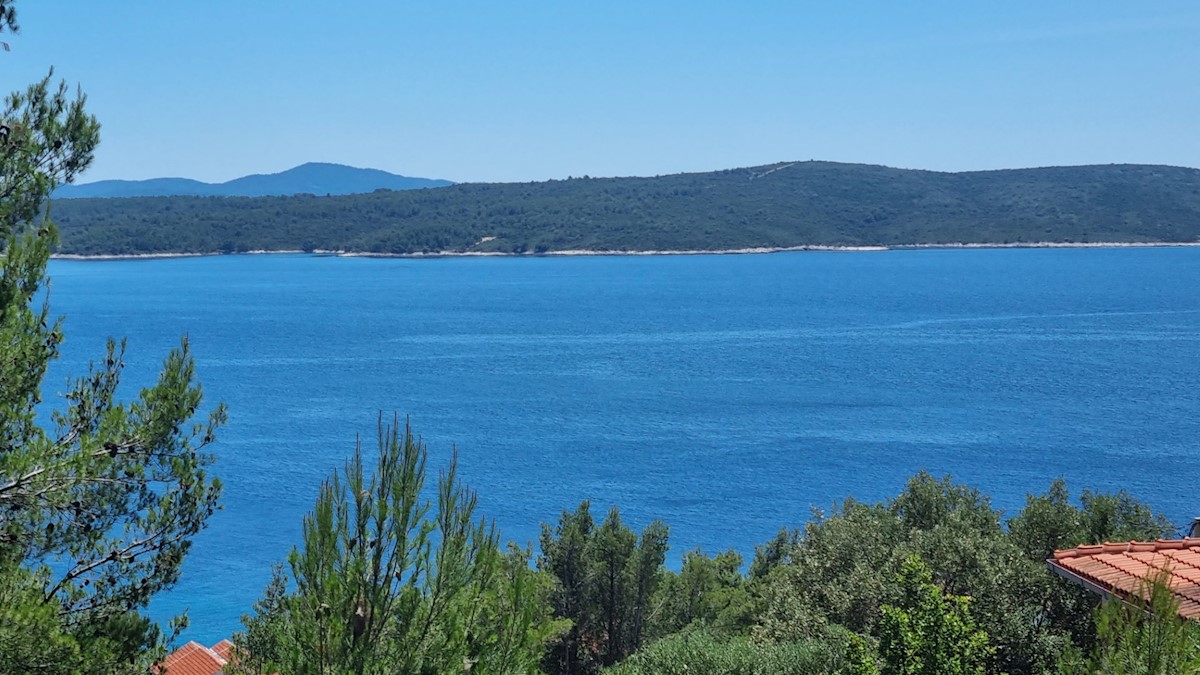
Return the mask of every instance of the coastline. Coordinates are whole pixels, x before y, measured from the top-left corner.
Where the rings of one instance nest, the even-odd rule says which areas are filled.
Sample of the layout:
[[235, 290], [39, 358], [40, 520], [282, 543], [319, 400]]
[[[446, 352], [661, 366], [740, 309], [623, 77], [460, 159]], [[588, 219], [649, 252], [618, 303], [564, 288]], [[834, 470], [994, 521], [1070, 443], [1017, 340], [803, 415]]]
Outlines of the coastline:
[[[53, 260], [78, 261], [125, 261], [207, 257], [227, 255], [263, 255], [286, 254], [308, 254], [309, 252], [298, 250], [256, 250], [233, 254], [218, 252], [194, 253], [153, 253], [131, 254], [97, 254], [93, 255], [54, 253], [49, 257]], [[330, 251], [313, 251], [312, 255], [331, 254], [340, 254], [340, 252]]]
[[123, 261], [205, 257], [225, 255], [267, 255], [304, 254], [353, 258], [380, 258], [425, 259], [485, 257], [573, 257], [703, 255], [745, 255], [796, 252], [877, 252], [915, 250], [958, 249], [1027, 249], [1050, 248], [1133, 248], [1200, 247], [1200, 241], [1187, 242], [1052, 242], [903, 244], [884, 246], [844, 246], [808, 245], [785, 247], [752, 247], [733, 249], [703, 250], [699, 249], [665, 250], [607, 251], [579, 249], [570, 249], [532, 253], [517, 253], [493, 251], [448, 251], [412, 253], [382, 253], [324, 250], [309, 251], [297, 250], [256, 250], [230, 254], [221, 252], [189, 253], [99, 254], [93, 255], [69, 254], [52, 254], [50, 259], [69, 261]]

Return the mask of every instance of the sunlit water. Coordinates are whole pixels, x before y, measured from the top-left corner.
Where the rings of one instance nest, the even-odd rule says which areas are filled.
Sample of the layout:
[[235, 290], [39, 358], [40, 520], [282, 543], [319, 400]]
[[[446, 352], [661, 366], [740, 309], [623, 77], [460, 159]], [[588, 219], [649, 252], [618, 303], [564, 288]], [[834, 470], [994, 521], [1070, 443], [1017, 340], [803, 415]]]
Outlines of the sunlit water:
[[281, 256], [245, 256], [122, 262], [53, 262], [53, 308], [67, 317], [64, 357], [52, 372], [46, 394], [63, 391], [66, 377], [102, 355], [105, 336], [129, 336], [127, 394], [149, 383], [159, 361], [184, 333], [191, 338], [208, 401], [225, 401], [231, 417], [214, 448], [225, 489], [224, 508], [197, 539], [179, 586], [153, 606], [159, 617], [190, 607], [189, 638], [213, 642], [233, 632], [298, 536], [322, 478], [344, 462], [358, 434], [372, 439], [378, 412], [408, 414], [431, 449], [431, 466], [443, 466], [456, 445], [464, 478], [479, 491], [481, 509], [517, 542], [535, 541], [540, 525], [587, 498], [601, 511], [616, 504], [636, 527], [660, 517], [671, 526], [671, 565], [688, 548], [753, 550], [754, 545], [848, 495], [871, 501], [895, 495], [918, 469], [951, 474], [989, 493], [1010, 514], [1060, 475], [1074, 488], [1128, 489], [1180, 524], [1200, 513], [1196, 490], [1200, 437], [1200, 249], [1114, 249], [1106, 250], [968, 250], [715, 256], [414, 260]]

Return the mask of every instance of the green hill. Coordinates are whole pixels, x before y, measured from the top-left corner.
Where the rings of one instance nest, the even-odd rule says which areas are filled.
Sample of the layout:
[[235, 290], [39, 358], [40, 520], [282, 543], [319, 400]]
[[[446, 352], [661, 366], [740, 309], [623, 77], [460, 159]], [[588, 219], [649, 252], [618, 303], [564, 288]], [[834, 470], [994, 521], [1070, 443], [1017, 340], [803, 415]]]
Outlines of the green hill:
[[62, 254], [198, 253], [261, 250], [336, 250], [383, 253], [492, 251], [535, 252], [582, 249], [608, 251], [661, 250], [715, 250], [760, 247], [1062, 242], [1191, 242], [1200, 240], [1200, 170], [1164, 166], [1116, 165], [947, 173], [823, 162], [797, 162], [751, 168], [647, 178], [583, 178], [535, 183], [461, 184], [432, 190], [388, 191], [329, 197], [169, 197], [56, 200], [52, 213], [62, 230]]

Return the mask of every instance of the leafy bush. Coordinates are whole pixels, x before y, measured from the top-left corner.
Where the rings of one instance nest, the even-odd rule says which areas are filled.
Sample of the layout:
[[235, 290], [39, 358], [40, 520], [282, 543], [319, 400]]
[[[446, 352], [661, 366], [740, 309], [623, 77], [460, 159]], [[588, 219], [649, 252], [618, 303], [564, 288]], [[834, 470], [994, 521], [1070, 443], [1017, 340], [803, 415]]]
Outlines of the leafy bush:
[[760, 643], [743, 636], [724, 638], [703, 630], [682, 632], [657, 642], [617, 666], [604, 671], [609, 675], [820, 675], [838, 671], [842, 666], [844, 647], [834, 640], [781, 643], [767, 642]]

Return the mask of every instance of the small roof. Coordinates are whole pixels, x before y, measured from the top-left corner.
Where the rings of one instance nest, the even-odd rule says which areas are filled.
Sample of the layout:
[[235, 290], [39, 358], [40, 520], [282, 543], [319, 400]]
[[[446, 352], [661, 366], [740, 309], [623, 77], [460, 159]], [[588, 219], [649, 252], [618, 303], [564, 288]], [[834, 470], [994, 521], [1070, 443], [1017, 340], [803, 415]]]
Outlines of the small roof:
[[1053, 571], [1102, 595], [1124, 598], [1141, 593], [1147, 583], [1165, 570], [1167, 574], [1165, 582], [1179, 603], [1179, 615], [1185, 618], [1200, 620], [1200, 538], [1186, 538], [1178, 540], [1159, 540], [1151, 542], [1105, 543], [1055, 551], [1053, 557], [1047, 561]]
[[222, 659], [228, 662], [234, 645], [234, 643], [228, 639], [224, 639], [211, 647], [211, 650], [215, 653]]
[[[159, 675], [219, 675], [228, 661], [214, 650], [193, 641], [191, 641], [170, 654], [157, 666], [156, 671]], [[219, 647], [229, 641], [225, 640], [213, 647]]]

